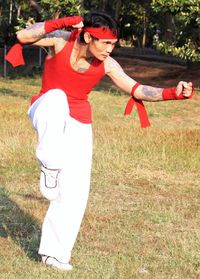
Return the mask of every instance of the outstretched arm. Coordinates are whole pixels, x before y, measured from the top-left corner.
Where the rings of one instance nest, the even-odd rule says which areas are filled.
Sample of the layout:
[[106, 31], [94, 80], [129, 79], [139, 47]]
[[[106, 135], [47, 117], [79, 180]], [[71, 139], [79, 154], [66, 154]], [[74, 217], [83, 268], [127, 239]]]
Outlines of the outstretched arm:
[[[179, 99], [188, 98], [191, 96], [193, 89], [192, 83], [190, 82], [180, 81], [175, 89], [174, 87], [173, 89], [173, 93], [172, 91], [170, 97], [168, 93], [164, 88], [159, 88], [146, 85], [139, 85], [133, 93], [134, 93], [134, 97], [139, 100], [150, 101], [160, 101], [174, 99]], [[113, 81], [118, 87], [126, 92], [131, 93], [133, 87], [137, 82], [126, 74], [121, 67], [118, 62], [111, 57], [108, 57], [105, 62], [105, 67], [106, 73]]]
[[105, 69], [106, 73], [113, 81], [118, 87], [127, 92], [131, 94], [131, 97], [128, 102], [126, 106], [124, 114], [129, 116], [135, 103], [136, 105], [142, 129], [150, 126], [150, 121], [149, 123], [148, 115], [142, 101], [161, 101], [182, 99], [191, 98], [193, 94], [193, 86], [191, 82], [188, 83], [184, 81], [179, 82], [176, 88], [158, 88], [150, 86], [145, 85], [141, 85], [125, 73], [117, 61], [110, 57], [105, 60]]

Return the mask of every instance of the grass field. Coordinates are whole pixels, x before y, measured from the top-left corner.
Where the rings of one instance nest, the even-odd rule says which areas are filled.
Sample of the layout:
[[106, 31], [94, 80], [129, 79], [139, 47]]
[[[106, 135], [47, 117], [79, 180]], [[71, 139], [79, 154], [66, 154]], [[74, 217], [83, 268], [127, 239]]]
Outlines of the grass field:
[[152, 126], [146, 129], [141, 129], [135, 112], [129, 117], [123, 117], [123, 110], [128, 99], [126, 95], [114, 89], [110, 90], [101, 84], [92, 94], [90, 99], [93, 109], [94, 155], [90, 198], [84, 220], [73, 252], [72, 263], [74, 269], [71, 273], [66, 273], [45, 267], [41, 264], [37, 254], [39, 242], [41, 225], [48, 203], [40, 194], [38, 187], [39, 168], [35, 159], [34, 151], [36, 143], [36, 137], [26, 114], [30, 97], [40, 90], [40, 79], [23, 78], [14, 80], [9, 80], [0, 79], [0, 143], [1, 165], [0, 198], [0, 279], [59, 279], [63, 278], [76, 279], [135, 279], [139, 278], [166, 279], [195, 279], [200, 278], [200, 125], [200, 91], [192, 100], [182, 101], [151, 103], [146, 104]]

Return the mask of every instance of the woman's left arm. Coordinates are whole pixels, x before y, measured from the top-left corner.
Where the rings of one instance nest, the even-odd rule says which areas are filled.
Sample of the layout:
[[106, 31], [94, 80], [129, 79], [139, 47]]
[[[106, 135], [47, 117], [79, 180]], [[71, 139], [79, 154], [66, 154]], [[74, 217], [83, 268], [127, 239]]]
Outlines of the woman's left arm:
[[144, 85], [140, 84], [132, 93], [132, 89], [136, 86], [137, 82], [126, 74], [120, 65], [116, 60], [111, 57], [108, 57], [105, 62], [105, 67], [106, 73], [119, 88], [133, 95], [136, 99], [146, 101], [162, 101], [176, 99], [180, 99], [191, 98], [193, 93], [193, 86], [191, 82], [180, 81], [177, 86], [176, 88], [161, 88]]

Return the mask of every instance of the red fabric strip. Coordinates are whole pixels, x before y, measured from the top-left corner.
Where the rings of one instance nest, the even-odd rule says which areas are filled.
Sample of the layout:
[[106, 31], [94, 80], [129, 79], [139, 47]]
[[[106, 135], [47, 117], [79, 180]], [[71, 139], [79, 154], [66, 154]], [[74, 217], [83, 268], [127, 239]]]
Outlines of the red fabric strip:
[[75, 25], [83, 21], [83, 18], [80, 16], [70, 16], [68, 17], [64, 17], [56, 19], [49, 20], [45, 21], [44, 28], [46, 33], [49, 33], [55, 30], [60, 29], [71, 26]]
[[140, 86], [140, 83], [136, 82], [136, 83], [132, 88], [131, 94], [134, 98], [134, 93], [138, 86]]
[[176, 96], [176, 88], [172, 87], [174, 88], [165, 88], [163, 89], [162, 94], [163, 100], [173, 100], [177, 99]]
[[149, 121], [147, 112], [143, 103], [141, 100], [135, 100], [136, 105], [140, 121], [141, 127], [141, 128], [145, 128], [149, 126], [150, 126], [150, 122]]
[[113, 32], [111, 29], [107, 28], [97, 27], [99, 28], [95, 27], [86, 27], [85, 26], [84, 31], [87, 32], [96, 38], [101, 39], [117, 39], [117, 32]]
[[134, 97], [134, 93], [136, 89], [136, 88], [141, 84], [137, 82], [132, 88], [131, 94], [132, 96], [129, 100], [126, 106], [125, 110], [124, 115], [130, 115], [132, 111], [133, 107], [135, 103], [135, 99], [132, 97]]
[[11, 47], [11, 48], [5, 57], [8, 62], [12, 64], [13, 67], [17, 67], [18, 66], [23, 65], [25, 64], [22, 51], [22, 45], [18, 43]]
[[133, 86], [131, 93], [132, 97], [129, 100], [126, 106], [125, 110], [124, 115], [130, 115], [132, 111], [134, 104], [136, 104], [137, 109], [140, 121], [140, 124], [142, 128], [146, 128], [146, 127], [150, 126], [150, 122], [149, 121], [147, 112], [143, 103], [141, 100], [137, 100], [134, 96], [135, 89], [141, 84], [137, 83]]
[[193, 97], [194, 93], [194, 86], [192, 86], [192, 92], [190, 96], [189, 97], [185, 97], [183, 94], [183, 93], [182, 91], [178, 97], [176, 94], [176, 88], [172, 87], [173, 88], [164, 88], [162, 92], [162, 94], [163, 100], [167, 101], [168, 100], [175, 100], [190, 99]]
[[133, 107], [135, 103], [135, 101], [133, 97], [131, 97], [128, 102], [125, 109], [124, 114], [125, 115], [130, 115], [132, 111]]

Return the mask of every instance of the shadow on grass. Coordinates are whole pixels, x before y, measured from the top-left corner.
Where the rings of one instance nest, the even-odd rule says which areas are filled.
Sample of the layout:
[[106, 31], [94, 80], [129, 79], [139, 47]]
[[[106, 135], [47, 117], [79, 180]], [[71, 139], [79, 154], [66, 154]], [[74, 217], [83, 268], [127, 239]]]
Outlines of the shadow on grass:
[[30, 259], [35, 261], [39, 261], [39, 257], [37, 253], [38, 248], [39, 244], [40, 232], [40, 228], [36, 221], [33, 217], [26, 213], [14, 202], [10, 198], [4, 188], [0, 188], [0, 237], [9, 237], [22, 248]]
[[125, 92], [116, 87], [110, 80], [110, 79], [106, 77], [101, 81], [100, 81], [98, 85], [94, 88], [96, 92], [97, 91], [102, 91], [112, 95], [118, 96], [127, 95], [129, 94]]
[[20, 93], [16, 91], [10, 90], [12, 89], [4, 88], [0, 88], [0, 95], [15, 97], [19, 97], [24, 99], [26, 100], [30, 98], [30, 96], [23, 94], [22, 95], [20, 91]]
[[38, 66], [33, 64], [28, 64], [24, 66], [18, 66], [20, 67], [13, 68], [9, 65], [8, 67], [7, 76], [8, 77], [12, 79], [25, 78], [32, 78], [36, 76], [37, 75], [41, 75], [43, 70], [43, 68], [42, 66]]

